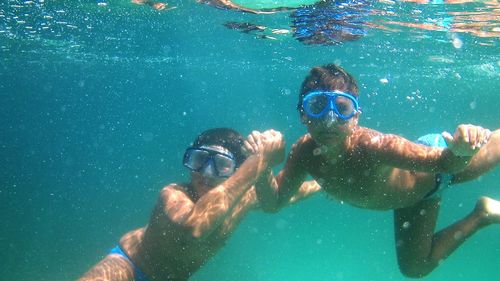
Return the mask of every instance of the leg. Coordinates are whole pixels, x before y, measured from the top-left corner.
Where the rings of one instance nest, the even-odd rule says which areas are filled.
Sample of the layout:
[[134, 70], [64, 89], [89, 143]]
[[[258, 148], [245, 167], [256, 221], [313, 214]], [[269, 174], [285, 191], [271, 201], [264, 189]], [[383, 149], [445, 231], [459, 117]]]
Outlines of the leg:
[[454, 179], [453, 183], [459, 183], [472, 180], [478, 177], [499, 165], [500, 161], [500, 129], [493, 132], [489, 140], [472, 159], [470, 164], [462, 171], [454, 175]]
[[422, 201], [410, 207], [395, 210], [394, 216], [396, 245], [399, 266], [402, 273], [406, 276], [416, 278], [420, 278], [428, 274], [465, 241], [469, 237], [481, 228], [493, 223], [500, 223], [500, 202], [494, 200], [483, 196], [477, 203], [475, 208], [471, 213], [461, 220], [436, 233], [434, 231], [439, 211], [440, 200], [436, 198]]
[[134, 281], [134, 270], [129, 262], [119, 255], [115, 254], [111, 254], [97, 264], [81, 277], [78, 281]]

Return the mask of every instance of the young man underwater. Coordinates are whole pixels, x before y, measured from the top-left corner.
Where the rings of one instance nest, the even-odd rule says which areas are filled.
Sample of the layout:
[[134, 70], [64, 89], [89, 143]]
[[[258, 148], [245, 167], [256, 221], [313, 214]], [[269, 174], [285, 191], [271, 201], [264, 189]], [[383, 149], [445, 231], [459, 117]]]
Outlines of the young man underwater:
[[[480, 126], [460, 125], [452, 137], [448, 132], [441, 135], [428, 135], [419, 139], [420, 144], [409, 141], [397, 135], [386, 134], [358, 125], [360, 110], [358, 99], [358, 88], [353, 77], [339, 66], [331, 64], [313, 68], [302, 84], [298, 105], [301, 121], [309, 131], [293, 145], [283, 168], [275, 178], [271, 171], [272, 165], [265, 164], [268, 170], [266, 180], [258, 181], [255, 186], [261, 206], [272, 213], [276, 211], [305, 184], [314, 190], [322, 189], [336, 199], [361, 208], [380, 210], [394, 209], [395, 238], [399, 266], [402, 273], [409, 277], [419, 278], [427, 275], [466, 240], [478, 230], [493, 223], [500, 223], [500, 202], [486, 197], [480, 198], [469, 215], [438, 232], [434, 233], [439, 210], [441, 190], [452, 184], [456, 184], [474, 179], [497, 166], [500, 160], [500, 129], [492, 133]], [[265, 141], [266, 146], [272, 144], [267, 139], [269, 132], [262, 133], [255, 131], [248, 138], [248, 149], [256, 154], [262, 154], [266, 164], [266, 153], [253, 148]], [[316, 181], [304, 182], [309, 174]], [[278, 136], [274, 141], [283, 142]]]
[[[161, 190], [159, 199], [146, 226], [129, 232], [122, 237], [119, 244], [103, 259], [78, 280], [109, 281], [186, 280], [209, 260], [225, 243], [237, 225], [247, 212], [258, 207], [257, 197], [253, 185], [264, 170], [261, 155], [250, 155], [247, 159], [247, 153], [244, 149], [244, 140], [239, 133], [231, 129], [219, 128], [205, 131], [196, 138], [192, 146], [185, 151], [183, 165], [191, 171], [189, 183], [172, 183]], [[264, 141], [261, 146], [254, 146], [254, 150], [265, 151], [266, 157], [270, 156], [274, 166], [283, 160], [283, 148], [273, 146], [282, 144], [269, 137], [270, 145]], [[306, 188], [302, 194], [291, 199], [291, 202], [305, 197], [313, 192]]]

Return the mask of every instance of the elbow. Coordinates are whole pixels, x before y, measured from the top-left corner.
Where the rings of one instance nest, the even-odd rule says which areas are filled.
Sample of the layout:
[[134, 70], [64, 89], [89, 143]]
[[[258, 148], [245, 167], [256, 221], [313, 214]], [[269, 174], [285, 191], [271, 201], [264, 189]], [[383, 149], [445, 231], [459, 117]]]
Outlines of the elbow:
[[282, 203], [278, 200], [264, 201], [260, 201], [260, 208], [266, 213], [276, 213], [280, 211], [283, 208], [284, 204], [280, 204]]
[[427, 276], [429, 272], [424, 272], [417, 270], [406, 269], [400, 268], [401, 273], [407, 278], [418, 279], [425, 278], [423, 277]]
[[188, 238], [193, 241], [201, 241], [205, 239], [209, 234], [207, 230], [200, 226], [193, 226], [195, 227], [191, 227], [188, 231]]
[[411, 262], [405, 262], [399, 261], [399, 264], [398, 264], [400, 271], [405, 277], [414, 279], [418, 279], [423, 278], [429, 274], [437, 265], [433, 265], [429, 262], [424, 262], [426, 261], [420, 262], [413, 261]]
[[280, 208], [281, 209], [279, 206], [275, 205], [261, 205], [261, 209], [266, 213], [271, 213], [273, 214], [279, 212]]
[[188, 221], [184, 223], [182, 227], [184, 230], [184, 234], [186, 238], [192, 241], [199, 241], [205, 239], [209, 234], [209, 226], [206, 221], [194, 220], [188, 220]]

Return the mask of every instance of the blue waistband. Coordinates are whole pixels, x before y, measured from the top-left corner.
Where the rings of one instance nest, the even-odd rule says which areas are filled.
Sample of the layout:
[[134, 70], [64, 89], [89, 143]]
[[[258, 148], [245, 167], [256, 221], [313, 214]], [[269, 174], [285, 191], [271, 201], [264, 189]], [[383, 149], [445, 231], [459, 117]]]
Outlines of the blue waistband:
[[112, 254], [117, 254], [121, 256], [129, 262], [132, 266], [134, 270], [134, 273], [135, 281], [149, 281], [149, 279], [134, 263], [128, 256], [120, 247], [121, 246], [117, 246], [112, 249], [111, 249], [109, 253]]
[[[451, 185], [454, 177], [452, 174], [445, 173], [441, 173], [436, 175], [436, 185], [428, 194], [424, 196], [425, 199], [437, 197], [441, 196], [442, 192]], [[448, 148], [447, 144], [445, 140], [441, 134], [429, 134], [419, 138], [416, 142], [428, 146], [433, 147]]]

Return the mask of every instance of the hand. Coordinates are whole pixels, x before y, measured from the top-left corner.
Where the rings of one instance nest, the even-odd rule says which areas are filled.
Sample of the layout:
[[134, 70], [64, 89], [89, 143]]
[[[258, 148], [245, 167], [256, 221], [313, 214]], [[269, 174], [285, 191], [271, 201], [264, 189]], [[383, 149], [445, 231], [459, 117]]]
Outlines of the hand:
[[245, 149], [249, 152], [253, 154], [258, 154], [262, 156], [264, 161], [267, 162], [268, 165], [273, 166], [277, 165], [283, 161], [285, 157], [285, 143], [282, 135], [280, 132], [273, 130], [269, 130], [262, 133], [258, 131], [253, 131], [247, 138], [245, 142]]
[[254, 130], [249, 134], [247, 138], [244, 142], [244, 147], [246, 151], [250, 154], [258, 154], [261, 146], [262, 146], [261, 137], [261, 132], [257, 131]]
[[453, 136], [447, 132], [443, 132], [442, 135], [446, 141], [449, 148], [455, 156], [472, 156], [476, 154], [482, 146], [487, 143], [491, 135], [491, 131], [482, 127], [468, 124], [467, 126], [463, 124], [458, 126]]

